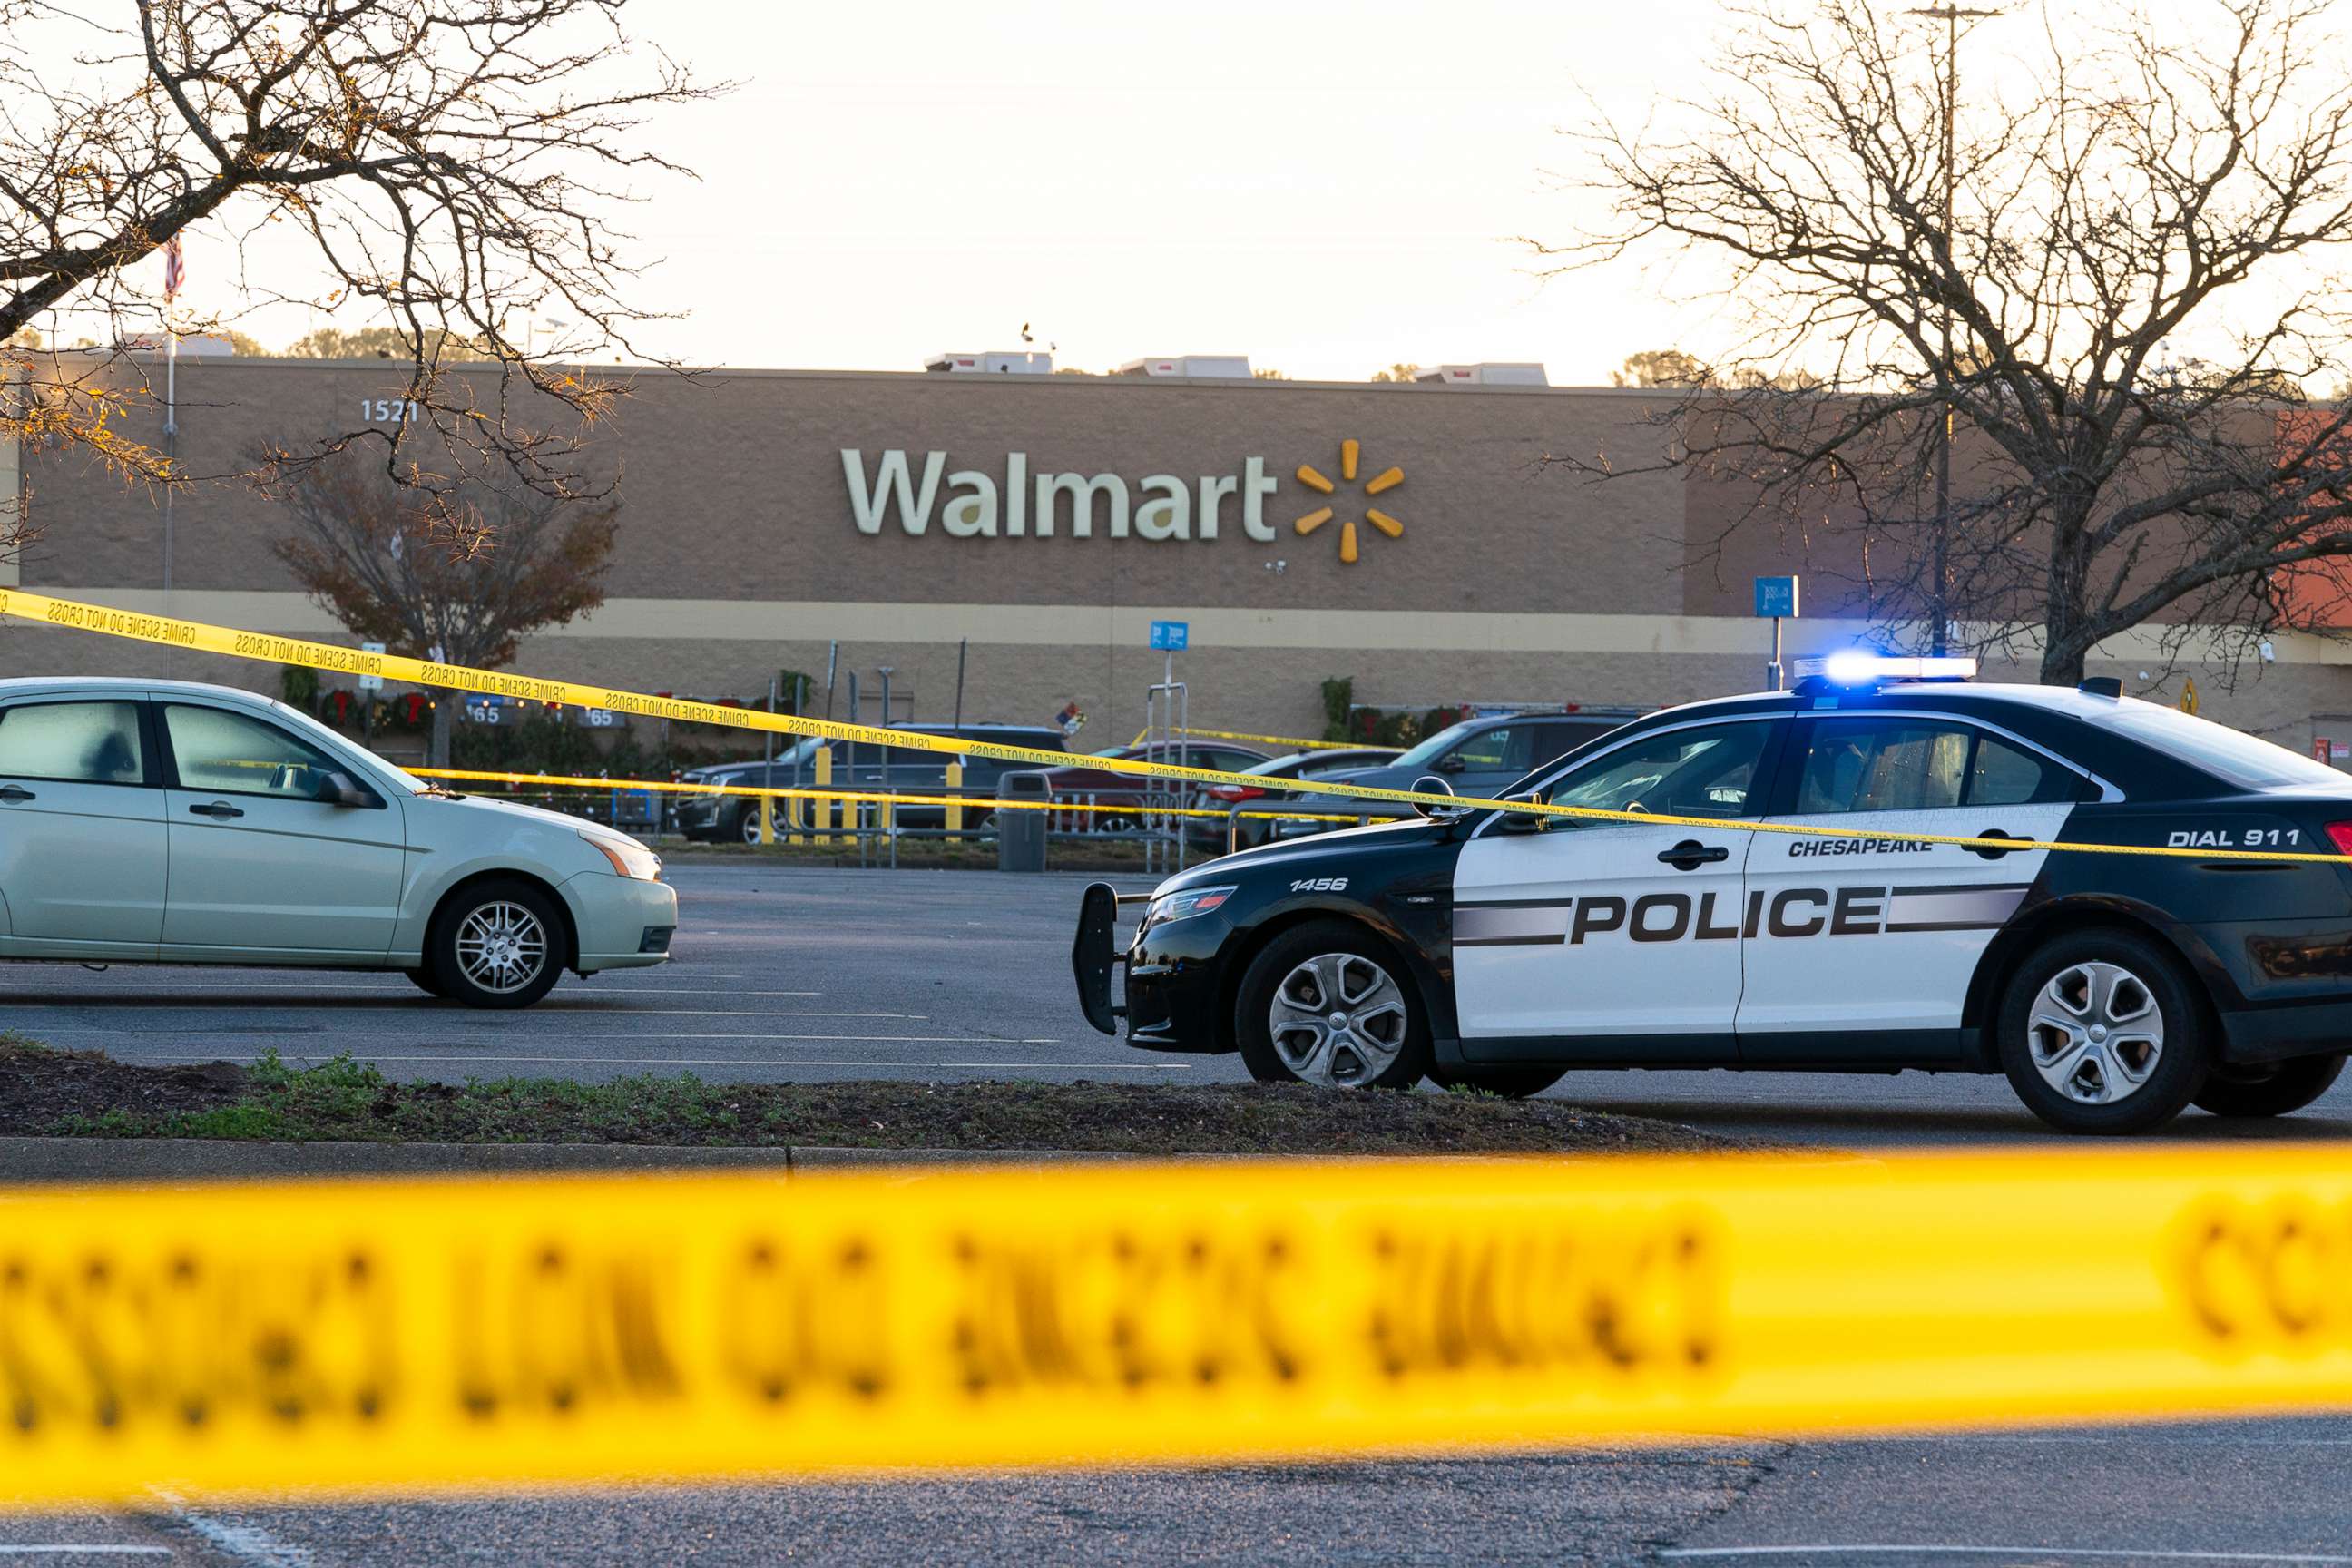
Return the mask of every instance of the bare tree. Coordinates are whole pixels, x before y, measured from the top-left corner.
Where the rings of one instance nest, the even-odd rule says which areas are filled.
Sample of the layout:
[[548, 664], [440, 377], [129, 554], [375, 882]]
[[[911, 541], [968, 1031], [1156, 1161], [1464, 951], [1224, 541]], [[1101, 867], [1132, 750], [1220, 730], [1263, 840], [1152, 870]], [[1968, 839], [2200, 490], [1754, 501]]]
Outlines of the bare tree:
[[[398, 330], [385, 326], [349, 330], [321, 326], [291, 342], [278, 357], [296, 359], [353, 360], [398, 358], [405, 364], [411, 359], [412, 347]], [[469, 342], [446, 333], [436, 333], [429, 346], [439, 362], [446, 363], [494, 363], [494, 356], [479, 342]]]
[[[398, 484], [352, 452], [289, 466], [277, 447], [252, 453], [265, 491], [288, 508], [298, 526], [271, 547], [313, 599], [362, 640], [382, 641], [393, 654], [493, 668], [511, 662], [524, 636], [561, 625], [604, 604], [603, 582], [617, 530], [614, 503], [551, 498], [515, 484], [437, 498]], [[495, 549], [467, 555], [441, 547], [439, 510], [451, 503], [461, 509], [468, 524], [495, 533]], [[447, 764], [453, 702], [446, 698], [436, 706], [430, 752], [436, 765]]]
[[[123, 414], [155, 395], [128, 346], [223, 324], [204, 316], [166, 322], [159, 269], [131, 268], [181, 235], [212, 235], [214, 255], [236, 257], [266, 225], [301, 235], [324, 282], [304, 303], [389, 323], [417, 421], [349, 427], [304, 445], [292, 460], [373, 442], [387, 473], [437, 495], [499, 469], [550, 498], [581, 492], [576, 427], [609, 408], [614, 384], [543, 360], [528, 324], [543, 305], [575, 325], [551, 353], [635, 353], [631, 331], [651, 317], [622, 297], [634, 273], [614, 219], [646, 172], [687, 173], [649, 148], [642, 130], [654, 110], [720, 92], [621, 30], [622, 0], [0, 0], [0, 344], [55, 311], [103, 322], [97, 356], [0, 349], [0, 434], [84, 448], [131, 476], [165, 484], [201, 479], [123, 432]], [[499, 373], [486, 380], [448, 374], [452, 358], [492, 360]], [[247, 272], [237, 288], [251, 303], [288, 299]], [[0, 549], [23, 521], [0, 517]]]
[[1714, 260], [1746, 330], [1666, 416], [1678, 438], [1664, 468], [1732, 480], [1755, 499], [1732, 527], [1767, 523], [1850, 573], [1856, 607], [1916, 642], [1933, 641], [1956, 618], [1967, 641], [2038, 658], [2044, 681], [2074, 682], [2100, 640], [2156, 622], [2174, 647], [2343, 616], [2339, 594], [2311, 595], [2352, 548], [2352, 444], [2346, 409], [2309, 399], [2352, 363], [2343, 279], [2329, 269], [2352, 237], [2352, 91], [2321, 0], [2219, 0], [2163, 12], [2105, 11], [2092, 31], [2013, 14], [2027, 85], [1947, 98], [1948, 34], [1870, 0], [1749, 8], [1711, 97], [1675, 107], [1668, 133], [1601, 125], [1588, 140], [1614, 218], [1574, 243], [1549, 249], [1563, 270], [1664, 246]]
[[1707, 369], [1696, 357], [1677, 349], [1642, 351], [1627, 356], [1619, 371], [1612, 373], [1612, 385], [1621, 388], [1690, 387], [1706, 384], [1710, 379]]

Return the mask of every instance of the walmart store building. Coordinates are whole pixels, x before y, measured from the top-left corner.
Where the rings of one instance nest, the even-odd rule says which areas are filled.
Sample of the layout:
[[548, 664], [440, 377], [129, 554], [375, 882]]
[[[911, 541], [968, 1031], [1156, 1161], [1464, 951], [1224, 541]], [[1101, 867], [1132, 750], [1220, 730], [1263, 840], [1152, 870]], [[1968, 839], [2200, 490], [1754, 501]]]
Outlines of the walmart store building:
[[[1151, 621], [1188, 622], [1190, 648], [1177, 658], [1196, 726], [1315, 736], [1323, 729], [1322, 681], [1351, 678], [1358, 701], [1417, 709], [1463, 702], [1658, 705], [1757, 687], [1769, 629], [1750, 616], [1752, 574], [1802, 570], [1758, 540], [1743, 556], [1683, 569], [1733, 504], [1706, 484], [1646, 475], [1591, 483], [1545, 459], [1604, 453], [1626, 471], [1658, 451], [1654, 394], [1528, 385], [1524, 369], [1452, 367], [1432, 382], [1393, 384], [1253, 382], [1242, 362], [1139, 361], [1136, 375], [1048, 375], [947, 355], [929, 372], [716, 371], [691, 379], [636, 373], [615, 417], [593, 430], [598, 461], [619, 473], [622, 525], [603, 609], [522, 647], [520, 671], [679, 694], [752, 696], [782, 668], [821, 673], [839, 643], [837, 715], [846, 717], [846, 671], [858, 670], [872, 719], [880, 667], [891, 667], [897, 720], [948, 718], [966, 644], [966, 718], [1040, 723], [1073, 700], [1091, 716], [1086, 741], [1108, 745], [1133, 735], [1161, 659], [1147, 647]], [[272, 503], [230, 485], [202, 488], [176, 500], [167, 594], [162, 502], [65, 454], [0, 451], [0, 484], [21, 484], [37, 537], [15, 570], [23, 586], [112, 605], [337, 641], [349, 636], [297, 589], [268, 548], [290, 524]], [[233, 471], [256, 443], [341, 431], [404, 390], [396, 364], [200, 356], [180, 362], [181, 456], [196, 472]], [[2352, 681], [2330, 645], [2281, 637], [2278, 661], [2234, 694], [2204, 677], [2204, 711], [2297, 746], [2352, 739]], [[0, 668], [11, 674], [131, 672], [278, 686], [274, 668], [9, 622], [0, 625]], [[1791, 653], [1838, 647], [1861, 633], [1814, 584]], [[2142, 689], [2130, 651], [2095, 667]]]

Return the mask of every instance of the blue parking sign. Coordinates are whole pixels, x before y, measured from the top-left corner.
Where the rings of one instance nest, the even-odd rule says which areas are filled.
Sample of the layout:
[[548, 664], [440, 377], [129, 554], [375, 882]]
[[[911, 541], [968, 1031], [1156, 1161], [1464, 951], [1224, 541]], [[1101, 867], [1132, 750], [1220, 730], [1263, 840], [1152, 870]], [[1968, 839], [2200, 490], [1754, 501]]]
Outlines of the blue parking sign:
[[1189, 640], [1189, 623], [1177, 621], [1153, 621], [1150, 625], [1149, 647], [1157, 651], [1186, 651]]
[[1799, 616], [1799, 578], [1793, 575], [1759, 576], [1754, 579], [1754, 615], [1759, 617], [1794, 618]]

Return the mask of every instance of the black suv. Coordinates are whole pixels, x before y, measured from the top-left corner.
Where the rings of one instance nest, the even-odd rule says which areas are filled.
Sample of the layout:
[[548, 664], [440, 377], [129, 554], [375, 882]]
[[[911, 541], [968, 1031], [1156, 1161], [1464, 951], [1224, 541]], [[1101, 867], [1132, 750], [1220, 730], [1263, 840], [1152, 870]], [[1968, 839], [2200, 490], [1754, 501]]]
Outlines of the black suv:
[[[1323, 773], [1320, 782], [1410, 791], [1423, 776], [1437, 776], [1457, 795], [1489, 798], [1522, 776], [1617, 729], [1645, 710], [1633, 708], [1583, 708], [1572, 710], [1490, 715], [1465, 720], [1431, 736], [1398, 756], [1375, 766]], [[1275, 837], [1292, 837], [1326, 830], [1339, 824], [1303, 821], [1275, 823]], [[1410, 816], [1410, 809], [1391, 802], [1361, 802], [1362, 810], [1374, 816]], [[1334, 796], [1319, 796], [1312, 804], [1320, 810], [1347, 811], [1355, 804]]]
[[[682, 773], [680, 782], [751, 788], [815, 788], [817, 752], [829, 747], [833, 760], [829, 788], [908, 794], [937, 794], [944, 790], [947, 765], [962, 762], [964, 792], [992, 799], [1003, 773], [1039, 765], [921, 750], [805, 739], [793, 742], [770, 764], [755, 760], [714, 764]], [[689, 841], [758, 842], [759, 798], [713, 795], [688, 795], [677, 797], [675, 826]], [[889, 726], [899, 731], [1060, 752], [1066, 749], [1063, 731], [1051, 726], [918, 723]], [[944, 806], [899, 807], [895, 818], [900, 826], [937, 828], [945, 826]], [[966, 826], [977, 826], [990, 809], [983, 802], [965, 817]], [[793, 803], [779, 800], [774, 814], [782, 821]]]

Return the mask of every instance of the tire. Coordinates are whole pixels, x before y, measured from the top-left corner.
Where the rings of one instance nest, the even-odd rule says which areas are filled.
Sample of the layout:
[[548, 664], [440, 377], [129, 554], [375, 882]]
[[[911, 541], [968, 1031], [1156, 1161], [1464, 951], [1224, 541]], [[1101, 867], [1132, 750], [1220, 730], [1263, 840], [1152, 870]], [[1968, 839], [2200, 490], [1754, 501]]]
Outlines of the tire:
[[1236, 994], [1235, 1035], [1245, 1067], [1261, 1082], [1305, 1082], [1333, 1089], [1410, 1089], [1425, 1074], [1430, 1058], [1429, 1034], [1423, 1003], [1402, 963], [1381, 939], [1350, 921], [1326, 919], [1284, 931], [1262, 949], [1245, 971]]
[[560, 975], [563, 960], [564, 928], [551, 896], [529, 882], [499, 879], [475, 884], [449, 900], [436, 916], [426, 962], [444, 983], [443, 995], [469, 1006], [486, 1009], [514, 1009], [528, 1006], [543, 996]]
[[436, 997], [446, 997], [446, 994], [429, 963], [403, 971], [406, 977], [421, 989]]
[[2124, 931], [2095, 930], [2058, 936], [2032, 952], [2011, 976], [1999, 1014], [1998, 1044], [2002, 1067], [2020, 1099], [2042, 1120], [2063, 1131], [2090, 1134], [2126, 1134], [2148, 1131], [2172, 1119], [2205, 1088], [2210, 1061], [2205, 1008], [2176, 958], [2146, 938]]
[[757, 846], [763, 842], [760, 830], [760, 819], [756, 805], [745, 810], [739, 817], [731, 836], [737, 841], [748, 845]]
[[2287, 1114], [2309, 1106], [2334, 1084], [2345, 1065], [2344, 1054], [2294, 1059], [2263, 1067], [2235, 1068], [2217, 1065], [2193, 1103], [2217, 1116], [2231, 1118], [2273, 1117]]
[[1450, 1090], [1459, 1089], [1515, 1100], [1532, 1097], [1553, 1086], [1565, 1075], [1566, 1068], [1531, 1067], [1486, 1067], [1431, 1071], [1429, 1078], [1437, 1086]]

